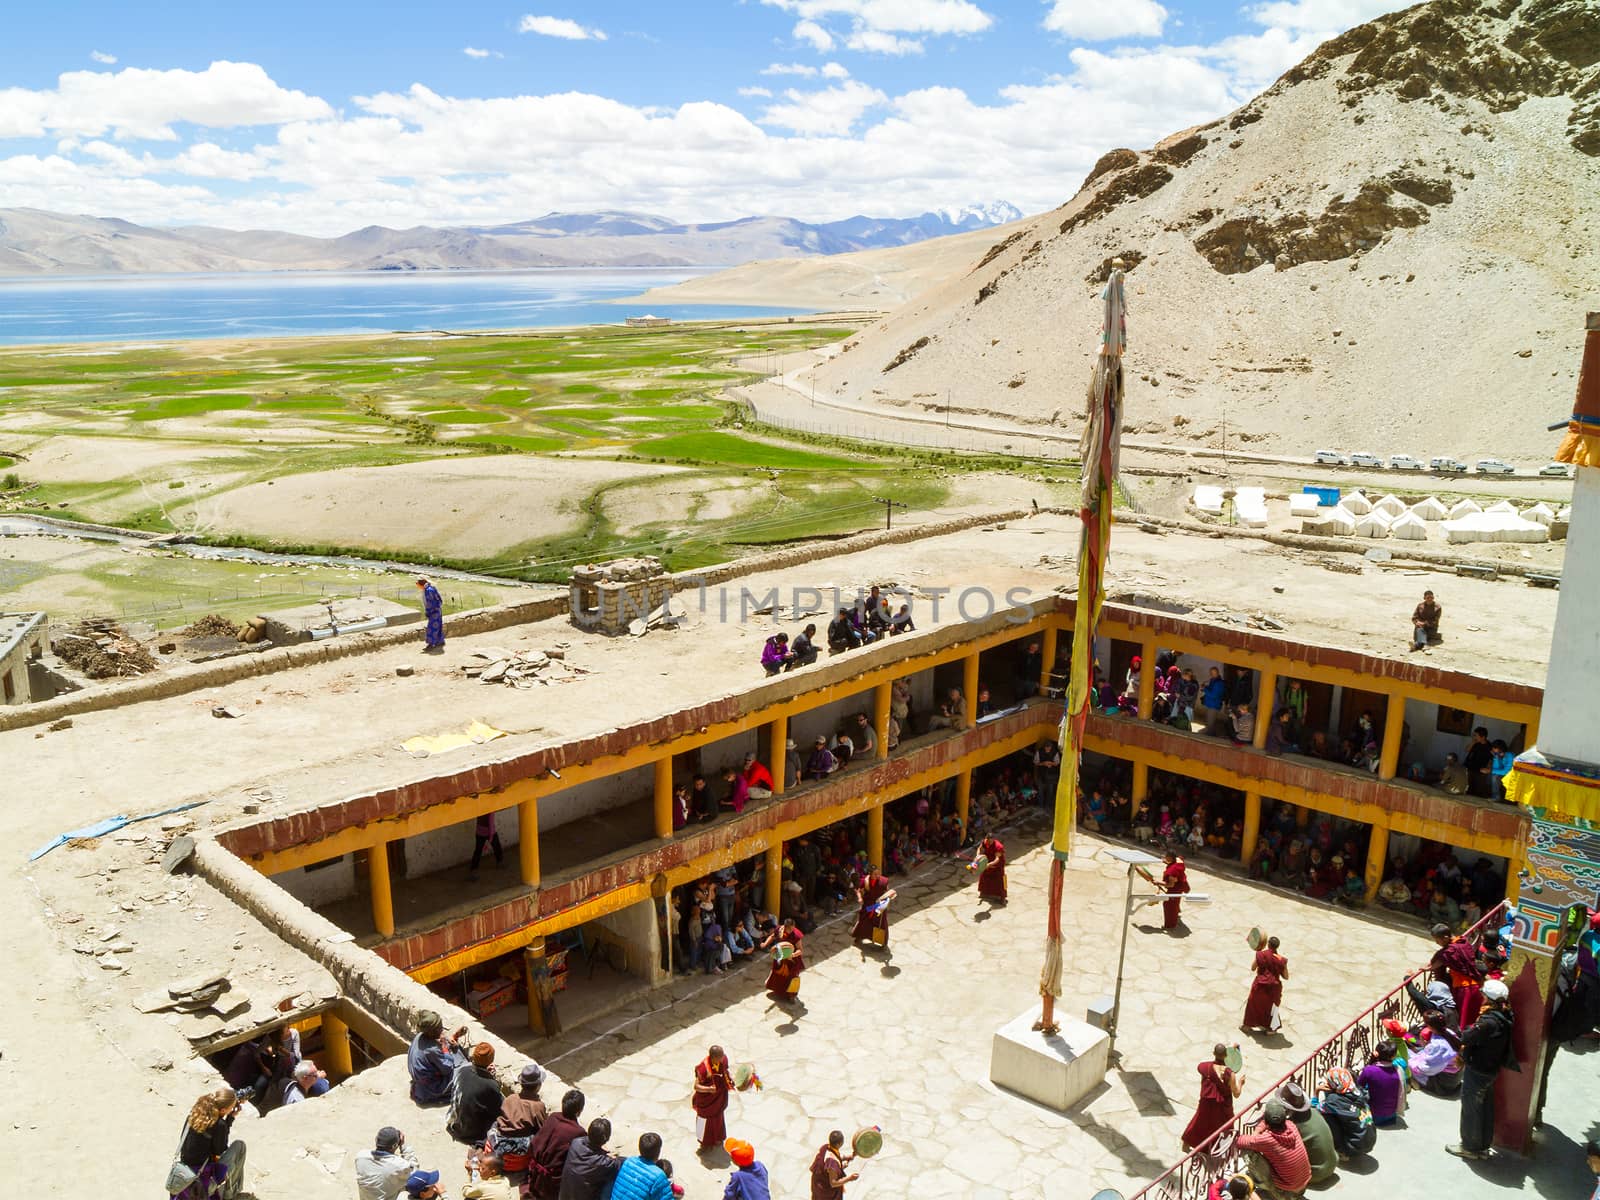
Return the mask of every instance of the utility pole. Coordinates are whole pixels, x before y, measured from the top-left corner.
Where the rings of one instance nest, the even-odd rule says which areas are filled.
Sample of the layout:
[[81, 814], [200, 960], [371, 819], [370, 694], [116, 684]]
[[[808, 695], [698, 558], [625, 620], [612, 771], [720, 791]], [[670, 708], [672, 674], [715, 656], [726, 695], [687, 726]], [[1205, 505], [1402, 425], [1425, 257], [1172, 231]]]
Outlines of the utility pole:
[[890, 498], [880, 497], [872, 497], [873, 502], [885, 504], [885, 529], [889, 530], [892, 526], [892, 512], [895, 508], [906, 509], [908, 505]]

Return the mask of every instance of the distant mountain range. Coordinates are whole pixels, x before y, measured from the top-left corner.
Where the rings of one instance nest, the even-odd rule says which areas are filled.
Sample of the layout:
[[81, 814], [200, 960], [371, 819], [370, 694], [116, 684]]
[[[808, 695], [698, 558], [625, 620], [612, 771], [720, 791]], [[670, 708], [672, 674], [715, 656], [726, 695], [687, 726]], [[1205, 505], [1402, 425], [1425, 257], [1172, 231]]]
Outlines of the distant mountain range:
[[826, 255], [903, 245], [1013, 221], [1023, 214], [1004, 202], [907, 218], [855, 217], [816, 225], [785, 217], [752, 217], [717, 223], [681, 224], [659, 216], [629, 212], [561, 213], [504, 225], [395, 230], [373, 225], [333, 239], [262, 230], [238, 231], [207, 227], [151, 228], [116, 219], [0, 207], [0, 276], [309, 270], [483, 270], [552, 267], [635, 267], [732, 266], [756, 260]]

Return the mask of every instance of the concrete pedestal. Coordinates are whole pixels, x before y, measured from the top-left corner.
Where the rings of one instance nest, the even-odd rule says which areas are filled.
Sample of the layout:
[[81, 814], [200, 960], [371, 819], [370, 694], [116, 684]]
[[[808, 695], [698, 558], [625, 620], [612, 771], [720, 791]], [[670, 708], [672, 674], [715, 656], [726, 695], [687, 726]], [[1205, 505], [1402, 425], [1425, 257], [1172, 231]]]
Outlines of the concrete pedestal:
[[990, 1076], [992, 1082], [1061, 1112], [1069, 1109], [1102, 1082], [1109, 1065], [1110, 1040], [1107, 1033], [1079, 1020], [1062, 1020], [1060, 1032], [1047, 1037], [1031, 1028], [1039, 1013], [1034, 1007], [997, 1030], [993, 1040]]

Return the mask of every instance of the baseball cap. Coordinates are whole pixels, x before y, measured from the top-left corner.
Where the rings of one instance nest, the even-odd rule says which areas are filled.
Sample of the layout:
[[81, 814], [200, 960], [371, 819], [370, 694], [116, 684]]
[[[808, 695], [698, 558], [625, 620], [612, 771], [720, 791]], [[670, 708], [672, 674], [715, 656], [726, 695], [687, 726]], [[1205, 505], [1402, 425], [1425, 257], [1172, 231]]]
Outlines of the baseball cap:
[[405, 1190], [410, 1195], [415, 1196], [425, 1189], [438, 1183], [440, 1176], [440, 1172], [436, 1170], [430, 1171], [420, 1169], [412, 1172], [405, 1182]]

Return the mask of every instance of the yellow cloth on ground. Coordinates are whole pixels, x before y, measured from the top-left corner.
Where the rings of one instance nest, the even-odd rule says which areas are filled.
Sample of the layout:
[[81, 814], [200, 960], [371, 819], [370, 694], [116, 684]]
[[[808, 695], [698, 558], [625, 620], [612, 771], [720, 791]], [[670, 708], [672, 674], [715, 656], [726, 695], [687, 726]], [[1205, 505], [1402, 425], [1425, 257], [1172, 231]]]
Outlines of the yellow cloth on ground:
[[468, 745], [481, 744], [506, 736], [507, 732], [489, 725], [481, 720], [476, 720], [461, 730], [413, 737], [401, 743], [401, 747], [414, 757], [422, 758], [442, 753]]

